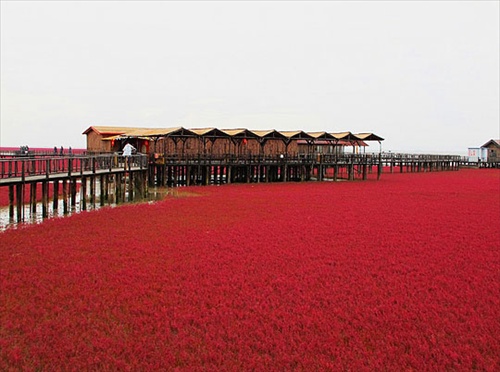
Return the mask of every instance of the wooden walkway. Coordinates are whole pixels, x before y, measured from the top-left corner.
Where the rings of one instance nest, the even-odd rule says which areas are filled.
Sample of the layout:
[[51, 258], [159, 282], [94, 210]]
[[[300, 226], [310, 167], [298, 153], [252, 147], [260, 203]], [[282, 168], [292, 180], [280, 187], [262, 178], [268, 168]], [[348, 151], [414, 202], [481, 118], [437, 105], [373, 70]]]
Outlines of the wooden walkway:
[[[147, 191], [148, 157], [144, 155], [135, 155], [126, 159], [121, 156], [107, 154], [94, 156], [42, 156], [5, 158], [0, 160], [0, 187], [4, 186], [9, 188], [9, 218], [13, 220], [16, 214], [18, 223], [23, 219], [24, 205], [29, 204], [31, 210], [35, 213], [38, 198], [37, 189], [41, 185], [41, 192], [42, 216], [47, 218], [49, 200], [51, 195], [54, 210], [58, 208], [59, 199], [62, 195], [63, 209], [65, 214], [69, 212], [69, 208], [76, 205], [77, 193], [80, 188], [80, 201], [82, 210], [86, 209], [88, 200], [94, 204], [96, 195], [100, 195], [100, 203], [102, 206], [112, 192], [116, 203], [123, 201], [132, 201], [136, 195], [142, 199]], [[29, 190], [29, 197], [25, 192]]]
[[86, 156], [40, 157], [27, 158], [23, 157], [14, 157], [6, 159], [0, 159], [0, 186], [14, 185], [23, 182], [27, 183], [34, 182], [61, 180], [74, 177], [85, 177], [121, 173], [127, 171], [133, 172], [146, 170], [148, 166], [148, 160], [145, 155], [135, 156], [131, 157], [126, 167], [126, 161], [122, 156], [112, 155], [99, 155], [97, 156]]

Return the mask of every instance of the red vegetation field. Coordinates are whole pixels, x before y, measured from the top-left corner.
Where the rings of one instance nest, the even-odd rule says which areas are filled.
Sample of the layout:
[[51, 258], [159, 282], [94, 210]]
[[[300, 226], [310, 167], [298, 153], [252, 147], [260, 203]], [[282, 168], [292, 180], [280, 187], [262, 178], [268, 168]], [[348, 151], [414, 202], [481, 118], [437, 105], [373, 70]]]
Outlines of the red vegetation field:
[[452, 172], [384, 175], [380, 181], [324, 183], [239, 185], [182, 189], [199, 195], [173, 198], [154, 204], [136, 204], [84, 213], [0, 233], [0, 370], [380, 370], [500, 370], [500, 172], [496, 170], [463, 170]]

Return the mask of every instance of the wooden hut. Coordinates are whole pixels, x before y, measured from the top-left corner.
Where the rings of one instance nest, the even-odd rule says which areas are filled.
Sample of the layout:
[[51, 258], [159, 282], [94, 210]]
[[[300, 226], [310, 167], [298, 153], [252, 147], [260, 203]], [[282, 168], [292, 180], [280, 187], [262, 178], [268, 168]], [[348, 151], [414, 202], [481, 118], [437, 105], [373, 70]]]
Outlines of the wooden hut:
[[486, 149], [486, 161], [489, 163], [499, 163], [500, 161], [500, 140], [496, 140], [492, 139], [488, 141], [488, 142], [481, 146], [481, 148]]
[[129, 127], [98, 126], [97, 126], [91, 126], [82, 133], [87, 136], [87, 152], [109, 152], [113, 151], [114, 141], [109, 140], [109, 138], [123, 134], [133, 129]]

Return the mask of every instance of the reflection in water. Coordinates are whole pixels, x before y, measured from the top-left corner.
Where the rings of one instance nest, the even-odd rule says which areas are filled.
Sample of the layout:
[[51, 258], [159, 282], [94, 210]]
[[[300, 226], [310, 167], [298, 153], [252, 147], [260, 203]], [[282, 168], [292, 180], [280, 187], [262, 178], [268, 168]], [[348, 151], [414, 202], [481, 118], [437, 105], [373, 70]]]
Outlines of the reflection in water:
[[[47, 218], [43, 218], [43, 207], [41, 202], [37, 202], [35, 212], [29, 202], [25, 204], [22, 210], [22, 215], [21, 222], [17, 222], [17, 217], [15, 214], [14, 218], [9, 218], [9, 206], [4, 206], [0, 207], [0, 231], [15, 228], [24, 224], [36, 224], [41, 223], [48, 218], [58, 218], [67, 216], [84, 211], [83, 202], [80, 192], [76, 194], [74, 207], [68, 200], [67, 213], [64, 215], [64, 206], [63, 199], [59, 199], [55, 210], [51, 200], [47, 205]], [[171, 188], [163, 187], [155, 187], [148, 190], [148, 196], [143, 199], [134, 198], [134, 202], [159, 201], [168, 196], [177, 196], [178, 191]], [[115, 194], [109, 194], [106, 200], [101, 203], [100, 195], [98, 193], [93, 200], [87, 195], [85, 199], [85, 210], [88, 211], [96, 210], [102, 207], [114, 207], [118, 205], [115, 200]], [[125, 200], [129, 200], [127, 191], [125, 194]], [[120, 202], [120, 205], [128, 203], [126, 202]]]

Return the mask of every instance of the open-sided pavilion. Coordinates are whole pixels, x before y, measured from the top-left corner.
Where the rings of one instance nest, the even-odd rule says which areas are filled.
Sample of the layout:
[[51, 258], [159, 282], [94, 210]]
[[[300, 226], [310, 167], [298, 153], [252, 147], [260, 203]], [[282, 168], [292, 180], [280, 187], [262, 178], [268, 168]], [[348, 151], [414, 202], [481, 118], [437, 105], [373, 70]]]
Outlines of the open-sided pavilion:
[[182, 127], [160, 128], [118, 127], [104, 126], [91, 126], [83, 132], [87, 137], [87, 152], [119, 152], [128, 141], [143, 153], [152, 153], [170, 155], [176, 154], [189, 155], [208, 154], [213, 155], [271, 155], [288, 154], [293, 155], [317, 153], [322, 154], [343, 153], [346, 146], [352, 146], [355, 153], [360, 148], [365, 148], [370, 140], [380, 143], [385, 139], [373, 133], [329, 132], [325, 131], [315, 132], [306, 132], [301, 130], [289, 131], [278, 131], [274, 129], [264, 130], [252, 130], [244, 128], [222, 129], [212, 127], [202, 128], [186, 128]]

